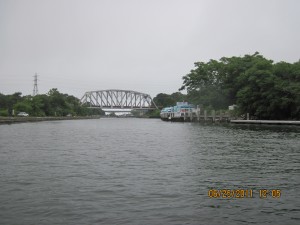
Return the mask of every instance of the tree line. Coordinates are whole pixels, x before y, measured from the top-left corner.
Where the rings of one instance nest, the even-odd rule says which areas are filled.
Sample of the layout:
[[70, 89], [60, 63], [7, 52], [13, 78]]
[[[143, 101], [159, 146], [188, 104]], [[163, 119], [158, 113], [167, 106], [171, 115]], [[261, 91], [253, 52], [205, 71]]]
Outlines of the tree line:
[[52, 88], [47, 94], [43, 94], [34, 96], [28, 95], [23, 97], [21, 92], [17, 92], [11, 95], [5, 95], [0, 93], [0, 116], [13, 116], [13, 114], [17, 115], [17, 113], [21, 112], [25, 112], [32, 116], [65, 116], [69, 115], [76, 116], [97, 115], [101, 115], [106, 114], [100, 109], [92, 109], [82, 106], [79, 99], [71, 95], [60, 93], [56, 88]]
[[[187, 75], [183, 76], [183, 83], [178, 91], [186, 90], [187, 94], [177, 92], [170, 94], [159, 93], [153, 100], [159, 108], [176, 105], [176, 102], [187, 101], [195, 105], [199, 105], [202, 109], [227, 110], [229, 105], [237, 105], [236, 113], [240, 115], [248, 113], [254, 119], [300, 119], [300, 61], [293, 63], [281, 62], [275, 63], [256, 52], [252, 55], [246, 55], [238, 57], [223, 57], [218, 60], [211, 60], [207, 62], [195, 62], [194, 67]], [[31, 96], [24, 96], [19, 92], [9, 95], [4, 95], [0, 93], [0, 116], [11, 116], [13, 113], [26, 112], [33, 116], [65, 116], [69, 114], [81, 116], [88, 115], [105, 114], [101, 109], [90, 109], [80, 104], [80, 100], [73, 96], [60, 93], [57, 89], [53, 88], [46, 94]], [[149, 115], [158, 116], [160, 111], [150, 112]]]
[[211, 60], [208, 62], [194, 62], [195, 68], [190, 71], [187, 75], [183, 76], [183, 83], [179, 91], [183, 90], [187, 90], [187, 96], [177, 92], [170, 95], [160, 93], [154, 99], [157, 105], [164, 107], [174, 105], [176, 101], [180, 101], [185, 100], [195, 105], [199, 105], [203, 108], [216, 110], [227, 109], [229, 105], [237, 105], [237, 113], [242, 114], [249, 113], [252, 118], [257, 119], [300, 119], [300, 61], [293, 63], [281, 62], [275, 63], [256, 52], [254, 55], [246, 55], [239, 57], [224, 57], [219, 60]]

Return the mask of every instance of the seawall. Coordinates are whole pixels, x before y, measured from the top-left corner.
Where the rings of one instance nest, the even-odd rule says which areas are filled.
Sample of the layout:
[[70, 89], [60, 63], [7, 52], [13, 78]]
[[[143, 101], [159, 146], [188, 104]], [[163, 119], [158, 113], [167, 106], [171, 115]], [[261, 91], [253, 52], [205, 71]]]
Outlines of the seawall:
[[100, 119], [100, 116], [79, 116], [77, 117], [0, 117], [0, 125], [3, 124], [10, 124], [17, 123], [32, 122], [48, 121], [67, 120], [74, 120], [93, 119]]
[[300, 125], [300, 121], [292, 121], [276, 120], [231, 120], [230, 122], [234, 124], [266, 124], [283, 125]]

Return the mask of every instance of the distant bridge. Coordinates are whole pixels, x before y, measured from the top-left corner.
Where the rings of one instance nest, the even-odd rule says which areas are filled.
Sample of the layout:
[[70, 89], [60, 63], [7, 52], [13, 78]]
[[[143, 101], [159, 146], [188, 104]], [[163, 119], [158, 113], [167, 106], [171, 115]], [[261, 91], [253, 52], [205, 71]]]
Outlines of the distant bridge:
[[114, 109], [121, 111], [126, 109], [127, 111], [132, 109], [141, 110], [157, 109], [156, 105], [153, 101], [150, 95], [134, 91], [126, 90], [111, 89], [107, 90], [91, 91], [85, 93], [81, 99], [81, 104], [86, 105], [90, 108], [99, 108], [103, 109], [107, 111]]

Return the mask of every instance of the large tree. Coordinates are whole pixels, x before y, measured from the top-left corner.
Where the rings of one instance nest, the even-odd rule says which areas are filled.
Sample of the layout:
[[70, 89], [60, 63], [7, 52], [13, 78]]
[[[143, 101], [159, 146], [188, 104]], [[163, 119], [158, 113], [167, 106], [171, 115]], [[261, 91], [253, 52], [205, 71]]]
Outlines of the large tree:
[[176, 102], [180, 102], [185, 101], [187, 97], [183, 94], [180, 92], [176, 92], [169, 95], [170, 94], [161, 93], [157, 94], [157, 95], [153, 100], [158, 107], [158, 108], [162, 108], [170, 106], [172, 106], [176, 105]]
[[215, 109], [227, 108], [230, 104], [237, 104], [241, 114], [250, 113], [252, 117], [264, 119], [300, 119], [300, 61], [293, 64], [282, 62], [274, 64], [272, 60], [268, 60], [257, 52], [252, 55], [246, 55], [242, 57], [224, 57], [219, 60], [211, 60], [207, 63], [203, 62], [199, 62], [195, 63], [195, 67], [190, 73], [183, 77], [183, 84], [180, 90], [186, 89], [188, 100], [194, 104], [198, 104]]

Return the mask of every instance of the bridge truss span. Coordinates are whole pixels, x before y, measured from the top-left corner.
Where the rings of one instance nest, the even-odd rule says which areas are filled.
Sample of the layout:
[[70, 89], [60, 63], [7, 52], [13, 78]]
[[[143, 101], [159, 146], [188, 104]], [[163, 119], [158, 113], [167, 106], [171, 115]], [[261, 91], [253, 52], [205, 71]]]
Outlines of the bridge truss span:
[[90, 108], [114, 109], [157, 109], [157, 107], [153, 101], [150, 95], [144, 93], [133, 91], [128, 90], [110, 89], [111, 90], [106, 90], [92, 91], [86, 92], [81, 99], [81, 104], [86, 105]]

